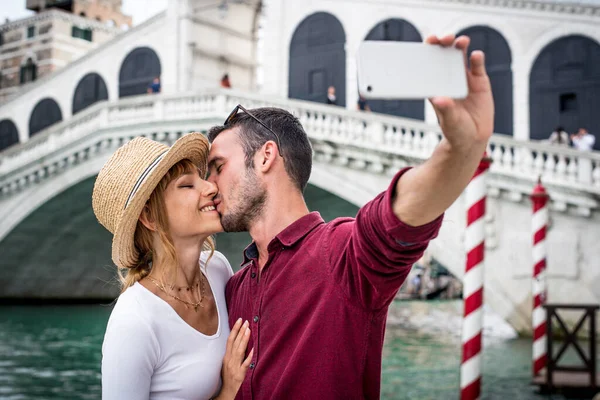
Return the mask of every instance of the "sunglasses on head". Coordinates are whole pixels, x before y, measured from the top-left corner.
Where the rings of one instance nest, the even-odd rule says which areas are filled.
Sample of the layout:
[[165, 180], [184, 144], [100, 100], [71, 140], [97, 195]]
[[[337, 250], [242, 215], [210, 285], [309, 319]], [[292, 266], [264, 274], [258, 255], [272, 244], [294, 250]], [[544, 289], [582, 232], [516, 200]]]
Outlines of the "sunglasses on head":
[[245, 108], [242, 105], [238, 104], [232, 111], [229, 115], [225, 121], [223, 125], [226, 126], [231, 123], [234, 118], [240, 110], [245, 113], [258, 123], [268, 130], [269, 132], [273, 134], [275, 138], [277, 143], [280, 156], [283, 158], [282, 152], [282, 148], [280, 142], [279, 136], [270, 128], [263, 122], [257, 117], [250, 112]]

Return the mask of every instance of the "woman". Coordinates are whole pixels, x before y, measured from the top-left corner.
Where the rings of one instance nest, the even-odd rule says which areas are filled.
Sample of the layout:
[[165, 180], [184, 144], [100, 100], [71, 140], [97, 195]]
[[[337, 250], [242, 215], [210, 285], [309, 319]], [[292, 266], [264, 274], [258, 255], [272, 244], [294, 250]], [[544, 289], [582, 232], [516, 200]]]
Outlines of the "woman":
[[561, 145], [567, 147], [569, 147], [570, 141], [568, 133], [560, 126], [558, 126], [551, 134], [549, 138], [549, 142], [550, 144]]
[[234, 398], [250, 363], [252, 352], [244, 359], [250, 332], [247, 322], [237, 321], [230, 334], [224, 294], [225, 284], [233, 273], [226, 258], [214, 250], [213, 234], [222, 231], [219, 215], [215, 210], [212, 199], [218, 189], [204, 179], [209, 148], [208, 142], [202, 134], [192, 133], [182, 137], [170, 147], [143, 137], [136, 138], [118, 149], [100, 171], [94, 186], [92, 203], [94, 212], [100, 223], [113, 234], [112, 258], [119, 270], [122, 290], [109, 319], [103, 345], [102, 374], [103, 399], [225, 399]]

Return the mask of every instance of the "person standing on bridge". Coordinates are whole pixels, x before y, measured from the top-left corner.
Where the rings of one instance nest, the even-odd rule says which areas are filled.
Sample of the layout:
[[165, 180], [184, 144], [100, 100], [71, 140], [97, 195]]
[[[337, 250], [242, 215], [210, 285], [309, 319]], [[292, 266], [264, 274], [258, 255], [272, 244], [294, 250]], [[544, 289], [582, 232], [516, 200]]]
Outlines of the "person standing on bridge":
[[249, 367], [252, 351], [247, 358], [245, 352], [250, 333], [248, 322], [236, 321], [230, 332], [224, 294], [225, 285], [233, 273], [227, 259], [215, 250], [211, 235], [223, 230], [212, 199], [217, 191], [215, 185], [204, 180], [209, 143], [201, 133], [191, 133], [177, 140], [172, 147], [139, 136], [117, 150], [100, 171], [95, 183], [92, 198], [93, 209], [98, 221], [113, 234], [112, 259], [118, 268], [122, 291], [110, 316], [102, 348], [102, 397], [107, 400], [164, 399], [233, 399]]
[[[209, 182], [217, 184], [219, 191], [214, 200], [225, 232], [249, 231], [253, 241], [244, 251], [244, 264], [225, 286], [230, 326], [239, 318], [250, 320], [253, 334], [248, 345], [252, 349], [250, 369], [237, 395], [237, 399], [379, 399], [383, 342], [388, 308], [411, 268], [438, 232], [444, 212], [464, 190], [476, 170], [493, 130], [494, 112], [493, 100], [482, 51], [473, 51], [467, 76], [469, 92], [465, 99], [431, 98], [445, 137], [427, 161], [418, 167], [400, 170], [385, 191], [361, 208], [355, 218], [339, 218], [326, 224], [317, 212], [309, 212], [302, 194], [311, 174], [312, 150], [308, 137], [298, 119], [285, 110], [273, 108], [246, 109], [238, 104], [221, 126], [210, 128]], [[466, 54], [470, 38], [449, 36], [427, 38], [430, 45], [455, 46]]]

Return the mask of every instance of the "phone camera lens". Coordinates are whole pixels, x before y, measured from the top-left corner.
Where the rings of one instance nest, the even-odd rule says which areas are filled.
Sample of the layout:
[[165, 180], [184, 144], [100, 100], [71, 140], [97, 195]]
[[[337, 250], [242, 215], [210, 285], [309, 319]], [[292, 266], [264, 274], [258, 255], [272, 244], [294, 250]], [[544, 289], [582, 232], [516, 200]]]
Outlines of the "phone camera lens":
[[369, 85], [367, 88], [367, 91], [370, 92], [372, 91], [372, 86]]

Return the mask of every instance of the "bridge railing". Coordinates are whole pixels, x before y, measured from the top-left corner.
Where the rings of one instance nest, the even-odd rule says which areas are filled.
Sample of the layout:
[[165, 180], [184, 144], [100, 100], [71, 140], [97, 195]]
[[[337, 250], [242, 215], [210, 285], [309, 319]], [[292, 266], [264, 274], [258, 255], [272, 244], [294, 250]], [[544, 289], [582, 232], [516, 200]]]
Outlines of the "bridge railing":
[[[139, 123], [170, 122], [176, 125], [178, 121], [223, 118], [240, 102], [247, 108], [273, 106], [288, 109], [299, 118], [315, 145], [315, 154], [325, 160], [358, 168], [369, 168], [376, 172], [393, 171], [409, 162], [419, 162], [428, 158], [442, 138], [440, 127], [414, 120], [352, 110], [297, 100], [274, 98], [230, 90], [216, 90], [211, 92], [174, 95], [147, 95], [123, 99], [113, 103], [102, 102], [92, 106], [68, 120], [52, 126], [23, 143], [11, 147], [0, 153], [0, 189], [11, 181], [11, 176], [24, 167], [35, 163], [56, 152], [67, 151], [70, 145], [109, 128], [133, 129]], [[549, 188], [579, 194], [574, 197], [564, 196], [564, 202], [593, 209], [599, 206], [596, 200], [600, 192], [600, 152], [582, 152], [537, 141], [519, 141], [503, 135], [494, 135], [490, 140], [488, 153], [494, 161], [491, 168], [491, 185], [526, 196], [531, 189], [530, 185], [540, 176]]]

